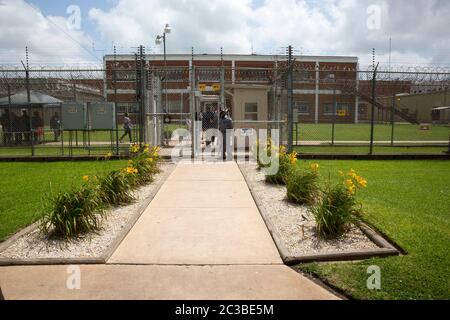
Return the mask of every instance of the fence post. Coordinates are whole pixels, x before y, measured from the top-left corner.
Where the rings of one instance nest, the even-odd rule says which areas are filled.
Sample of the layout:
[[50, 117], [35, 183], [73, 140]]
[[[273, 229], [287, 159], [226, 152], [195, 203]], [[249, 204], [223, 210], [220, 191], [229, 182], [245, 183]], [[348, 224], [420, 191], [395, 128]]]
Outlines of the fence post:
[[372, 97], [371, 116], [371, 126], [370, 145], [370, 155], [373, 155], [374, 135], [374, 115], [375, 111], [376, 95], [376, 79], [377, 71], [379, 64], [380, 63], [378, 63], [375, 68], [373, 73], [372, 88]]
[[292, 53], [292, 47], [293, 46], [289, 45], [288, 50], [288, 68], [287, 79], [288, 109], [287, 107], [288, 115], [288, 147], [287, 149], [290, 154], [293, 150], [292, 146], [293, 144], [293, 76]]
[[[332, 123], [332, 146], [334, 146], [335, 142], [335, 120], [337, 109], [336, 91], [336, 89], [334, 86], [333, 91], [333, 97], [334, 101], [333, 106]], [[335, 83], [334, 84], [335, 86]]]
[[396, 97], [395, 88], [394, 91], [392, 104], [391, 113], [391, 146], [394, 146], [394, 133], [395, 115], [396, 101]]
[[27, 63], [26, 67], [22, 61], [22, 64], [25, 70], [26, 82], [27, 96], [28, 112], [29, 128], [30, 128], [28, 133], [29, 137], [28, 139], [31, 145], [31, 150], [32, 156], [35, 156], [34, 137], [32, 125], [32, 120], [31, 99], [30, 78], [29, 74], [28, 57], [28, 48], [26, 48]]
[[[116, 46], [114, 46], [114, 61], [112, 71], [112, 77], [114, 88], [114, 93], [115, 113], [115, 127], [116, 149], [116, 153], [117, 157], [120, 153], [119, 146], [119, 131], [118, 118], [117, 97], [117, 76], [116, 72], [117, 62], [117, 55]], [[108, 79], [107, 71], [105, 70], [104, 69], [105, 74], [106, 72], [105, 79]]]

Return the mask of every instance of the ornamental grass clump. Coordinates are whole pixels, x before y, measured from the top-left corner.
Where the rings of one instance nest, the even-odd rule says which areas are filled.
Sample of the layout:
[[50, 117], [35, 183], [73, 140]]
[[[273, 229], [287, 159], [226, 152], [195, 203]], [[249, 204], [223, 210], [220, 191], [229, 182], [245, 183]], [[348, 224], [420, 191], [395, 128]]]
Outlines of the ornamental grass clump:
[[94, 183], [89, 183], [89, 177], [84, 175], [83, 179], [87, 182], [82, 186], [69, 192], [62, 192], [53, 197], [49, 197], [45, 202], [47, 205], [44, 211], [40, 224], [41, 231], [46, 235], [50, 235], [67, 239], [75, 237], [82, 234], [100, 230], [101, 221], [104, 216], [104, 204], [98, 195], [97, 188]]
[[140, 152], [134, 154], [132, 159], [129, 161], [129, 165], [137, 170], [137, 174], [135, 182], [137, 186], [144, 185], [153, 181], [154, 175], [159, 172], [158, 164], [159, 162], [159, 148], [155, 147], [151, 149], [148, 145], [144, 145]]
[[286, 187], [287, 185], [287, 197], [289, 201], [297, 204], [306, 205], [311, 205], [315, 203], [319, 195], [319, 188], [318, 183], [319, 179], [318, 164], [312, 164], [309, 168], [305, 170], [297, 169], [293, 170], [291, 174], [288, 177]]
[[[266, 162], [265, 164], [266, 160], [270, 159], [272, 152], [272, 142], [271, 138], [268, 138], [265, 144], [262, 144], [259, 140], [257, 141], [255, 146], [254, 147], [254, 152], [256, 152], [256, 156], [257, 164], [259, 169], [269, 167], [270, 165], [270, 160], [267, 164]], [[261, 154], [265, 156], [263, 157], [268, 159], [263, 160], [260, 156]]]
[[99, 179], [99, 189], [98, 191], [99, 197], [105, 205], [122, 205], [131, 203], [134, 199], [132, 192], [132, 188], [136, 173], [136, 169], [129, 167], [123, 170], [116, 170], [109, 173], [103, 177]]
[[340, 171], [341, 182], [333, 186], [329, 183], [325, 190], [322, 191], [322, 196], [318, 203], [311, 208], [311, 212], [315, 218], [317, 231], [318, 235], [326, 239], [335, 238], [343, 235], [348, 229], [351, 224], [355, 223], [361, 219], [362, 211], [362, 206], [357, 200], [357, 194], [359, 190], [367, 186], [367, 181], [362, 177], [357, 175], [355, 171], [351, 170], [347, 175]]
[[280, 146], [279, 151], [273, 154], [275, 159], [271, 161], [278, 161], [278, 170], [274, 174], [270, 174], [266, 175], [265, 180], [267, 183], [274, 184], [285, 185], [287, 182], [289, 176], [292, 172], [295, 167], [295, 164], [297, 160], [296, 153], [287, 154], [285, 146]]

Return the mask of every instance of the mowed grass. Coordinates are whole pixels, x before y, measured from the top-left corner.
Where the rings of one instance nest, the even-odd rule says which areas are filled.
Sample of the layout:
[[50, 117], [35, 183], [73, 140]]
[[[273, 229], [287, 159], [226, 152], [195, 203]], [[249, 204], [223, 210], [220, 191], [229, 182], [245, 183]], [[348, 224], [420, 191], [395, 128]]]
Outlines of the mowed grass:
[[38, 219], [41, 208], [44, 195], [51, 192], [56, 193], [62, 191], [67, 191], [83, 183], [82, 176], [87, 175], [91, 176], [103, 173], [126, 166], [126, 161], [90, 161], [88, 162], [65, 162], [43, 163], [0, 163], [0, 241], [4, 240], [19, 229], [32, 223]]
[[[440, 125], [431, 125], [429, 131], [421, 131], [419, 125], [405, 124], [396, 124], [394, 127], [394, 141], [448, 141], [450, 136], [450, 126]], [[331, 141], [332, 137], [332, 124], [306, 124], [300, 123], [294, 125], [294, 140], [297, 135], [297, 141]], [[370, 134], [371, 128], [370, 124], [335, 124], [335, 141], [370, 141]], [[376, 124], [374, 128], [374, 141], [391, 141], [391, 126], [387, 124]]]
[[[446, 161], [318, 161], [322, 175], [327, 178], [337, 179], [339, 170], [347, 171], [352, 168], [368, 180], [368, 187], [360, 193], [360, 199], [364, 206], [366, 221], [406, 250], [407, 255], [396, 257], [378, 258], [357, 262], [335, 263], [316, 263], [300, 265], [296, 267], [304, 272], [311, 273], [342, 290], [350, 296], [359, 299], [450, 299], [450, 293], [450, 166], [450, 162]], [[368, 277], [367, 268], [372, 265], [381, 267], [381, 290], [368, 290], [366, 283]], [[300, 166], [306, 166], [309, 162], [301, 161]]]
[[[322, 154], [320, 153], [329, 154], [369, 154], [370, 150], [370, 146], [299, 146], [293, 148], [297, 152], [307, 154]], [[392, 146], [374, 146], [373, 151], [374, 154], [423, 154], [440, 155], [450, 150], [448, 146], [435, 147], [421, 146], [416, 147], [412, 146], [404, 147]]]

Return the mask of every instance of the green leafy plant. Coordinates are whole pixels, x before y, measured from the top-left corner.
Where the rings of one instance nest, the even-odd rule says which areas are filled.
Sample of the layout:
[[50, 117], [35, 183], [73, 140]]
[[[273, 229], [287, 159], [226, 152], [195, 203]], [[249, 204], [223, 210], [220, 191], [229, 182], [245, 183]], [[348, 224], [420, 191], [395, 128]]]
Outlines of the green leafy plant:
[[296, 169], [291, 172], [287, 179], [286, 187], [287, 191], [287, 197], [289, 201], [295, 203], [303, 205], [310, 205], [314, 204], [318, 196], [319, 190], [318, 182], [319, 178], [318, 169], [318, 164], [312, 164], [309, 169], [305, 170]]
[[362, 207], [357, 201], [356, 196], [358, 189], [366, 187], [367, 181], [351, 170], [346, 177], [341, 171], [342, 183], [332, 186], [329, 181], [326, 188], [322, 191], [322, 195], [319, 201], [311, 208], [311, 212], [315, 218], [318, 235], [326, 239], [336, 238], [344, 234], [348, 229], [351, 223], [355, 223], [361, 219], [362, 211]]
[[[275, 154], [274, 158], [278, 160], [279, 167], [276, 173], [272, 174], [266, 175], [265, 179], [267, 183], [283, 185], [287, 184], [287, 180], [293, 169], [295, 164], [293, 160], [294, 153], [289, 155], [287, 154], [284, 146], [280, 146], [279, 152]], [[296, 162], [296, 157], [295, 160]]]
[[98, 195], [102, 202], [106, 205], [121, 205], [131, 203], [134, 199], [132, 192], [132, 186], [134, 182], [134, 174], [130, 174], [123, 170], [117, 170], [109, 173], [105, 176], [99, 179], [99, 184]]
[[96, 188], [91, 184], [86, 184], [79, 188], [69, 192], [63, 192], [49, 198], [46, 202], [48, 204], [45, 209], [40, 224], [40, 228], [43, 233], [47, 235], [51, 235], [68, 239], [73, 238], [81, 234], [99, 230], [102, 219], [104, 215], [104, 207], [103, 202], [99, 199]]
[[260, 157], [260, 153], [265, 155], [269, 158], [271, 157], [272, 151], [272, 142], [270, 138], [268, 138], [265, 144], [263, 144], [258, 140], [254, 146], [253, 148], [253, 152], [256, 153], [256, 157], [258, 168], [262, 168], [269, 167], [271, 163], [264, 163]]

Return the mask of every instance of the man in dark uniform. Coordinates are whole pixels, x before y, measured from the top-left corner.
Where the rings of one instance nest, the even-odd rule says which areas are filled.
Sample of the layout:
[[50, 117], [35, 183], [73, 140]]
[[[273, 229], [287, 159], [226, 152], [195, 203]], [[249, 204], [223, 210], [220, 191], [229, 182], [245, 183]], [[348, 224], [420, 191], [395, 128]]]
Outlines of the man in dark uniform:
[[12, 141], [12, 119], [10, 119], [9, 109], [5, 109], [4, 112], [0, 118], [0, 123], [2, 127], [3, 135], [3, 144], [6, 145], [11, 145]]
[[[202, 121], [202, 125], [203, 131], [207, 131], [209, 129], [218, 129], [218, 124], [217, 117], [216, 113], [212, 111], [212, 107], [209, 107], [205, 113], [203, 115]], [[210, 137], [206, 136], [206, 145], [208, 146], [215, 141], [215, 137], [214, 135]]]
[[50, 120], [50, 128], [53, 130], [54, 134], [54, 141], [57, 142], [61, 134], [61, 123], [58, 112], [55, 112], [51, 119]]
[[232, 130], [233, 128], [233, 123], [230, 117], [227, 117], [227, 113], [225, 111], [221, 111], [220, 116], [219, 129], [222, 135], [222, 156], [223, 160], [227, 160], [225, 159], [232, 160], [231, 141], [227, 141], [227, 130]]

